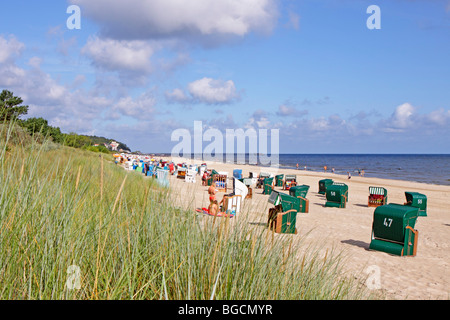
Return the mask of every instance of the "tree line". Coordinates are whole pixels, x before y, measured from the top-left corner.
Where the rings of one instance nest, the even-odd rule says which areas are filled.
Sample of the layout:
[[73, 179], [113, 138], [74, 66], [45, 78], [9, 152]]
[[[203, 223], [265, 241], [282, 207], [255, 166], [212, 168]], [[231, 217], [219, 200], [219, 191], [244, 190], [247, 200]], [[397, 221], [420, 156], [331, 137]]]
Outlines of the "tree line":
[[[109, 144], [112, 139], [101, 137], [84, 135], [80, 135], [73, 132], [67, 133], [62, 133], [59, 127], [54, 127], [48, 124], [47, 120], [41, 117], [37, 118], [33, 117], [25, 119], [20, 119], [21, 116], [28, 114], [29, 105], [23, 105], [23, 99], [14, 95], [12, 91], [4, 90], [0, 94], [0, 119], [7, 122], [14, 121], [20, 126], [26, 129], [31, 135], [40, 134], [46, 137], [50, 137], [55, 142], [69, 147], [80, 148], [96, 152], [110, 153], [109, 149], [103, 144]], [[131, 151], [124, 143], [118, 142], [119, 146], [118, 149], [121, 149]]]

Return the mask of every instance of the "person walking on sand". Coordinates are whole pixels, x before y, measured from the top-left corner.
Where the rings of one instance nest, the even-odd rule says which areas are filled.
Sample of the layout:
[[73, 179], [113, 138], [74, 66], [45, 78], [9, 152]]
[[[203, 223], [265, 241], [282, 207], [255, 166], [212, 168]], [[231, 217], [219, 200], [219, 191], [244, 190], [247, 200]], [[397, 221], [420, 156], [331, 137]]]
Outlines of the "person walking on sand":
[[347, 172], [348, 176], [348, 179], [351, 179], [351, 173], [349, 172]]

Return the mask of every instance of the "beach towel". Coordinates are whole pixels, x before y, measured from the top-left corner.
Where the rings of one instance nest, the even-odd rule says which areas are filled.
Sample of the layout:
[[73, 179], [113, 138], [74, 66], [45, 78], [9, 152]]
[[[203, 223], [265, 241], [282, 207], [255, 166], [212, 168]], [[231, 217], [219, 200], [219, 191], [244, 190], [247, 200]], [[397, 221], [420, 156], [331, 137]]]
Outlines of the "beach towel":
[[[221, 212], [217, 213], [216, 217], [227, 217], [231, 218], [235, 216], [235, 214], [234, 210], [232, 211], [228, 210], [227, 212]], [[215, 216], [212, 214], [210, 214], [208, 208], [199, 208], [195, 210], [197, 211], [197, 212], [206, 214], [211, 216]]]

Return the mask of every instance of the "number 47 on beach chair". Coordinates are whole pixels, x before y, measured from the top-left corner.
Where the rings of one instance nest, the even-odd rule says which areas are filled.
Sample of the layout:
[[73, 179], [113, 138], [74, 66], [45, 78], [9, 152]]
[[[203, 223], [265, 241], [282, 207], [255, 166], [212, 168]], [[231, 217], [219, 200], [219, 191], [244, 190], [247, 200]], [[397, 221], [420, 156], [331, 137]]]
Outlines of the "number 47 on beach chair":
[[376, 207], [387, 204], [388, 197], [387, 196], [387, 189], [380, 187], [370, 186], [369, 189], [368, 206], [371, 207]]

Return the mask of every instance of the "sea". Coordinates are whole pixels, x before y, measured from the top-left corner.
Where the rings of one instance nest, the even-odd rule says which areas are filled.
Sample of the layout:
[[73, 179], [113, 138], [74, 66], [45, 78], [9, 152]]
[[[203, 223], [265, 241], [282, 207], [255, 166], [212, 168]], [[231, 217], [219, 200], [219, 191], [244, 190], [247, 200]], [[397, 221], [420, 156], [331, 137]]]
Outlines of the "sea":
[[[299, 170], [316, 171], [323, 171], [325, 165], [329, 173], [333, 167], [336, 174], [357, 176], [363, 169], [365, 177], [372, 177], [419, 182], [424, 183], [442, 185], [450, 185], [450, 154], [280, 154], [278, 157], [279, 169], [296, 169], [298, 163]], [[234, 163], [238, 163], [239, 155], [213, 155], [216, 160], [222, 158], [222, 162]], [[260, 160], [260, 156], [245, 154], [245, 164], [255, 164], [261, 166], [266, 166]], [[201, 155], [195, 155], [190, 158], [200, 161], [205, 160], [212, 160]], [[268, 163], [266, 158], [262, 158], [264, 162]], [[256, 157], [257, 161], [253, 161]]]

